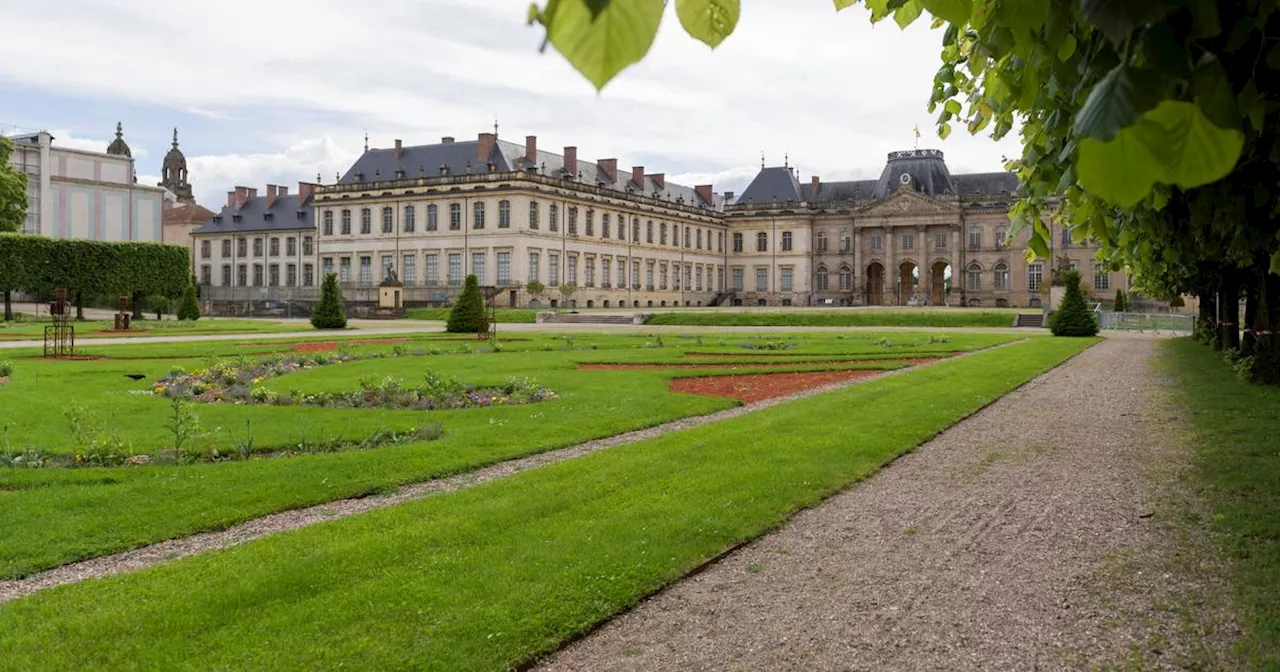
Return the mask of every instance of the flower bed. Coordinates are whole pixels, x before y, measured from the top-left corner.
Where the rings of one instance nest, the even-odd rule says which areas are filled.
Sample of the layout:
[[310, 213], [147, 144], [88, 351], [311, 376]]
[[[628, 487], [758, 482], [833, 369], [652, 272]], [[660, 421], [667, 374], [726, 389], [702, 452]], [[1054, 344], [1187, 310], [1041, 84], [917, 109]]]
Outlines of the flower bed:
[[388, 377], [380, 381], [366, 379], [360, 380], [360, 390], [306, 394], [296, 390], [281, 395], [260, 385], [267, 380], [282, 375], [365, 358], [381, 358], [388, 355], [380, 353], [362, 357], [339, 351], [333, 353], [293, 354], [251, 362], [244, 360], [226, 360], [189, 373], [179, 370], [156, 382], [152, 389], [154, 394], [170, 398], [187, 398], [207, 403], [260, 404], [284, 406], [301, 405], [337, 408], [377, 408], [419, 410], [437, 410], [533, 403], [557, 398], [556, 393], [528, 379], [512, 379], [500, 386], [478, 387], [429, 372], [421, 386], [406, 386], [398, 379]]

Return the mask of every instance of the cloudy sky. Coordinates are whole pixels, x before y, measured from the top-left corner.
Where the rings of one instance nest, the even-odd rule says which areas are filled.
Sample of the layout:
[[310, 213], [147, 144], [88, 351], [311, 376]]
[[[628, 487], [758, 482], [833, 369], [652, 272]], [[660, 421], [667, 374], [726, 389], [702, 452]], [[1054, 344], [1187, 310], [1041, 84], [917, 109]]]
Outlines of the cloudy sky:
[[464, 139], [492, 129], [496, 116], [502, 137], [519, 142], [532, 133], [544, 150], [576, 145], [582, 158], [618, 157], [621, 166], [642, 165], [684, 184], [713, 182], [718, 190], [741, 191], [760, 165], [761, 151], [772, 166], [788, 155], [805, 180], [814, 173], [827, 180], [877, 177], [887, 152], [913, 146], [912, 126], [922, 128], [921, 146], [944, 149], [951, 172], [999, 171], [1003, 157], [1017, 155], [1017, 142], [955, 132], [945, 143], [936, 137], [926, 106], [942, 38], [922, 20], [904, 32], [890, 21], [873, 27], [861, 6], [836, 14], [830, 0], [743, 0], [743, 16], [735, 34], [714, 52], [684, 35], [671, 8], [647, 60], [625, 72], [599, 94], [551, 49], [539, 55], [542, 32], [523, 23], [530, 0], [267, 0], [221, 0], [215, 3], [162, 0], [0, 0], [0, 13], [12, 18], [0, 47], [0, 131], [48, 129], [65, 145], [103, 150], [122, 120], [143, 181], [155, 182], [174, 127], [178, 127], [198, 200], [216, 207], [231, 187], [314, 180], [318, 172], [329, 183], [359, 155], [366, 130], [374, 147], [432, 143], [447, 134]]

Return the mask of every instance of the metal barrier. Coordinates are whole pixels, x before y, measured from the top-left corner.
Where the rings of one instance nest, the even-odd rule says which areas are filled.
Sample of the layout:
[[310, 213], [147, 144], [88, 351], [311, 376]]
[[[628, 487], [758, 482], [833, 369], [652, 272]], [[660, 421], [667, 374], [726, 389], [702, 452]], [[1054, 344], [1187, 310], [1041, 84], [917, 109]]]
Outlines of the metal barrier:
[[1101, 328], [1108, 330], [1118, 330], [1159, 333], [1194, 333], [1196, 315], [1192, 314], [1172, 313], [1145, 313], [1111, 312], [1097, 311]]

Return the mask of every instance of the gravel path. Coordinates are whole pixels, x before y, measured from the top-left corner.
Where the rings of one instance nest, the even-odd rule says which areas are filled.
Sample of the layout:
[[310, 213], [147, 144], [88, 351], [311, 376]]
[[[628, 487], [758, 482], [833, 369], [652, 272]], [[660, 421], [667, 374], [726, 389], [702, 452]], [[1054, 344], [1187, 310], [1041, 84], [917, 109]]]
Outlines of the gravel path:
[[1187, 448], [1175, 411], [1156, 393], [1165, 381], [1150, 369], [1151, 339], [1111, 338], [1009, 395], [901, 459], [870, 480], [794, 517], [786, 526], [676, 584], [541, 663], [541, 670], [962, 670], [1230, 668], [1214, 656], [1234, 634], [1230, 616], [1223, 613], [1221, 574], [1211, 561], [1169, 560], [1187, 549], [1172, 542], [1160, 503]]
[[[453, 476], [403, 486], [388, 495], [337, 500], [329, 503], [271, 514], [219, 531], [208, 532], [162, 542], [120, 553], [69, 564], [16, 580], [0, 580], [0, 604], [50, 587], [137, 570], [171, 560], [238, 545], [261, 537], [434, 495], [454, 491], [495, 480], [538, 467], [578, 457], [609, 448], [704, 424], [722, 421], [790, 401], [917, 369], [930, 363], [832, 384], [699, 416], [694, 416], [648, 428], [508, 461]], [[948, 358], [957, 359], [973, 353], [964, 353]]]

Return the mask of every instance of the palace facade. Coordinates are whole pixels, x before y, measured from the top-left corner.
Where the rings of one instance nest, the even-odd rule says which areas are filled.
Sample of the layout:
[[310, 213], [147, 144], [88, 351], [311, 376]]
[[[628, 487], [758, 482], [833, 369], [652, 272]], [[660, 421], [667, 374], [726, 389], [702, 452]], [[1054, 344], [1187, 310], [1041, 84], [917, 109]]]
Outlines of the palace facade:
[[[681, 186], [639, 165], [620, 171], [616, 159], [581, 160], [574, 146], [557, 153], [539, 149], [535, 135], [519, 145], [482, 132], [473, 142], [446, 137], [436, 144], [368, 150], [332, 184], [301, 184], [297, 195], [269, 185], [265, 197], [244, 186], [229, 193], [226, 207], [192, 235], [198, 276], [214, 297], [242, 300], [308, 301], [324, 274], [336, 273], [347, 301], [373, 302], [378, 284], [394, 273], [403, 284], [405, 305], [450, 303], [470, 273], [497, 294], [500, 306], [629, 308], [724, 305], [889, 305], [1038, 306], [1052, 272], [1049, 260], [1025, 263], [1025, 233], [1009, 241], [1008, 209], [1016, 197], [1017, 179], [1010, 173], [951, 175], [939, 150], [910, 150], [891, 153], [878, 180], [822, 183], [817, 176], [803, 184], [790, 166], [764, 167], [741, 195], [714, 192], [711, 185]], [[1073, 244], [1066, 233], [1056, 231], [1052, 267], [1077, 266], [1098, 297], [1127, 280], [1094, 262], [1095, 248]]]

